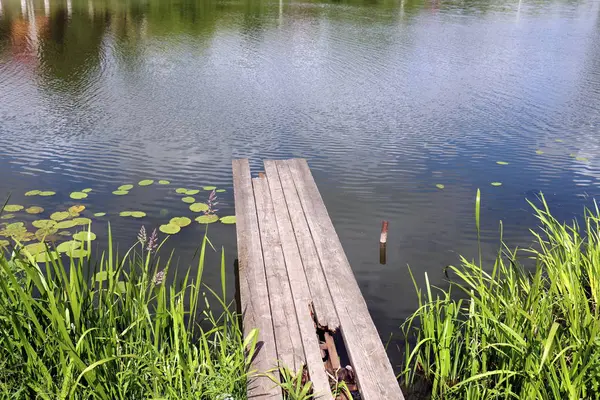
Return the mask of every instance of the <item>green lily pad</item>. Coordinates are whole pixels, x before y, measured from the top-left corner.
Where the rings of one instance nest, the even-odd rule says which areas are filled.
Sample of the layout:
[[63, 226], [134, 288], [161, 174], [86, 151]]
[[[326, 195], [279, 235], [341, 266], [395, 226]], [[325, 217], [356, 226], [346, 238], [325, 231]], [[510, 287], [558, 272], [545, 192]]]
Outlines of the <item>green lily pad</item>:
[[197, 194], [201, 191], [197, 189], [188, 189], [190, 190], [186, 190], [185, 194], [189, 196], [192, 196]]
[[86, 226], [90, 224], [92, 222], [91, 219], [83, 217], [79, 217], [81, 218], [76, 218], [73, 220], [77, 225]]
[[106, 213], [104, 212], [98, 212], [93, 214], [95, 215], [93, 216], [97, 217], [101, 217], [106, 215]]
[[42, 191], [38, 194], [41, 196], [47, 197], [52, 196], [56, 194], [56, 192], [52, 191]]
[[89, 257], [92, 251], [80, 248], [79, 249], [75, 249], [73, 250], [69, 253], [67, 254], [72, 258], [78, 258]]
[[205, 186], [204, 185], [203, 190], [207, 191], [211, 191], [216, 189], [216, 186]]
[[216, 222], [220, 219], [219, 218], [217, 215], [209, 214], [211, 215], [203, 215], [196, 218], [195, 219], [198, 223], [203, 224], [208, 224]]
[[123, 211], [118, 214], [122, 217], [130, 217], [132, 213], [131, 211]]
[[61, 236], [66, 236], [71, 237], [72, 235], [72, 233], [68, 231], [63, 231], [56, 233]]
[[0, 216], [0, 219], [5, 220], [11, 219], [15, 217], [15, 216], [16, 215], [8, 213], [10, 214], [4, 214]]
[[442, 184], [437, 184], [435, 185], [439, 190], [440, 188], [440, 190], [445, 188], [446, 187]]
[[88, 197], [87, 193], [79, 192], [73, 192], [70, 194], [70, 198], [75, 199], [77, 200], [86, 198]]
[[155, 182], [152, 180], [140, 180], [142, 181], [138, 182], [138, 185], [143, 186], [147, 186], [152, 184]]
[[38, 190], [32, 190], [27, 192], [26, 191], [25, 196], [32, 196], [39, 195], [41, 192]]
[[491, 185], [497, 187], [502, 185], [502, 183], [500, 182], [492, 182]]
[[66, 219], [70, 217], [71, 216], [69, 212], [55, 212], [51, 214], [50, 218], [55, 221], [61, 221]]
[[127, 289], [127, 285], [125, 281], [118, 281], [115, 288], [120, 294], [126, 293]]
[[184, 227], [190, 225], [191, 223], [191, 219], [187, 217], [175, 217], [171, 219], [169, 223], [171, 225], [175, 225], [180, 227]]
[[118, 187], [118, 191], [127, 191], [131, 190], [134, 186], [135, 185], [129, 184], [125, 184]]
[[0, 240], [0, 248], [4, 248], [9, 246], [10, 244], [10, 242], [6, 240]]
[[9, 212], [16, 212], [22, 210], [24, 207], [21, 205], [16, 205], [10, 204], [12, 205], [8, 205], [4, 206], [4, 211]]
[[158, 184], [165, 185], [171, 184], [170, 183], [170, 181], [166, 180], [160, 180], [159, 179]]
[[43, 212], [45, 210], [41, 207], [37, 206], [31, 206], [24, 210], [28, 213], [31, 214], [38, 214]]
[[102, 282], [108, 279], [108, 275], [107, 271], [101, 271], [97, 273], [96, 273], [94, 278], [96, 282]]
[[587, 162], [589, 161], [589, 159], [584, 157], [576, 157], [575, 159], [576, 161]]
[[563, 141], [562, 139], [555, 139], [555, 142], [560, 143], [564, 142]]
[[92, 191], [92, 189], [90, 188], [86, 188], [80, 191], [83, 193], [87, 193], [86, 194]]
[[161, 225], [159, 228], [160, 231], [166, 234], [172, 235], [177, 233], [179, 232], [181, 228], [179, 226], [171, 224], [164, 224], [166, 225]]
[[236, 216], [226, 216], [220, 218], [220, 222], [224, 224], [235, 224], [236, 222]]
[[203, 203], [194, 203], [189, 206], [189, 209], [193, 212], [199, 212], [206, 211], [210, 208], [209, 207], [207, 204]]
[[185, 203], [191, 204], [195, 202], [195, 198], [194, 197], [186, 196], [187, 197], [183, 197], [182, 200]]
[[36, 231], [34, 235], [37, 240], [42, 241], [46, 240], [47, 237], [56, 233], [57, 233], [58, 229], [54, 226], [51, 227], [43, 228]]
[[177, 188], [175, 191], [176, 193], [181, 194], [186, 194], [187, 190], [186, 188]]
[[78, 232], [72, 236], [74, 240], [84, 241], [88, 241], [88, 240], [92, 241], [96, 239], [96, 234], [92, 232], [83, 231], [79, 232]]
[[86, 207], [83, 205], [76, 205], [69, 207], [68, 210], [69, 213], [80, 213], [84, 211]]
[[56, 221], [49, 219], [40, 219], [42, 220], [37, 220], [32, 222], [33, 226], [40, 229], [44, 229], [52, 227], [56, 225], [57, 223]]
[[224, 189], [219, 189], [215, 191], [217, 192], [215, 193], [222, 193], [227, 191]]
[[536, 150], [536, 154], [541, 155], [545, 153], [541, 150]]
[[577, 155], [574, 153], [570, 153], [569, 156], [573, 158], [575, 158]]
[[129, 191], [123, 190], [118, 190], [111, 192], [115, 195], [120, 195], [118, 196], [126, 195], [130, 192]]
[[69, 253], [81, 247], [81, 242], [76, 240], [72, 240], [70, 241], [64, 242], [58, 245], [56, 249], [59, 253]]
[[46, 245], [43, 243], [33, 243], [35, 244], [31, 244], [24, 246], [24, 250], [25, 250], [30, 254], [33, 256], [42, 253], [46, 251]]
[[58, 230], [63, 229], [68, 229], [78, 225], [77, 224], [74, 220], [65, 220], [67, 221], [62, 221], [57, 223], [54, 227]]
[[58, 259], [60, 255], [56, 252], [52, 251], [50, 252], [46, 252], [38, 254], [35, 258], [36, 262], [40, 263], [44, 263], [53, 261]]
[[503, 161], [497, 161], [496, 163], [499, 165], [507, 165], [510, 163]]
[[132, 217], [137, 218], [142, 218], [146, 216], [146, 213], [141, 211], [132, 211], [131, 214]]

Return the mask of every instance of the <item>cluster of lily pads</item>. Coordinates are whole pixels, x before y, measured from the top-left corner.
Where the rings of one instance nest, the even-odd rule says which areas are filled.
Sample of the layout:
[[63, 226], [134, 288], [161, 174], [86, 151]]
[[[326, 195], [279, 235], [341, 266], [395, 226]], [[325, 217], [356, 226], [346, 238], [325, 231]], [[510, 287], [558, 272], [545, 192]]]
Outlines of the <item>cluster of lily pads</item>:
[[[79, 216], [87, 208], [80, 204], [74, 205], [65, 210], [53, 212], [48, 219], [41, 219], [32, 221], [33, 231], [28, 230], [24, 222], [10, 222], [17, 217], [16, 213], [22, 212], [33, 215], [40, 214], [45, 211], [43, 207], [37, 205], [25, 206], [17, 204], [7, 204], [0, 212], [0, 248], [10, 245], [8, 238], [23, 245], [24, 250], [41, 262], [47, 260], [46, 242], [56, 243], [67, 238], [72, 239], [57, 245], [53, 257], [57, 257], [61, 253], [71, 253], [76, 256], [83, 256], [89, 252], [82, 247], [83, 242], [96, 239], [96, 235], [89, 230], [92, 219]], [[190, 212], [201, 214], [193, 219], [200, 224], [208, 224], [220, 221], [224, 224], [232, 224], [236, 222], [235, 216], [229, 216], [219, 217], [216, 213], [216, 193], [226, 192], [224, 189], [218, 189], [214, 186], [203, 186], [202, 190], [209, 193], [207, 202], [198, 201], [194, 196], [202, 193], [200, 189], [177, 188], [174, 193], [184, 196], [180, 199], [188, 205]], [[192, 219], [185, 216], [171, 218], [169, 222], [160, 226], [159, 230], [166, 234], [173, 235], [192, 223]], [[135, 210], [119, 211], [119, 217], [142, 218], [147, 216], [146, 212]], [[93, 189], [87, 188], [79, 191], [71, 192], [69, 198], [76, 200], [84, 200]], [[55, 191], [31, 190], [25, 193], [26, 197], [40, 196], [44, 197], [55, 196]], [[126, 195], [136, 186], [132, 184], [125, 184], [118, 187], [112, 194], [119, 195]], [[143, 180], [137, 183], [139, 187], [148, 186], [154, 184], [155, 180]], [[107, 212], [94, 212], [93, 217], [104, 217]], [[164, 185], [171, 184], [166, 180], [158, 180], [157, 184]], [[85, 231], [72, 233], [69, 229], [77, 229]], [[26, 244], [34, 240], [38, 242], [31, 244]]]

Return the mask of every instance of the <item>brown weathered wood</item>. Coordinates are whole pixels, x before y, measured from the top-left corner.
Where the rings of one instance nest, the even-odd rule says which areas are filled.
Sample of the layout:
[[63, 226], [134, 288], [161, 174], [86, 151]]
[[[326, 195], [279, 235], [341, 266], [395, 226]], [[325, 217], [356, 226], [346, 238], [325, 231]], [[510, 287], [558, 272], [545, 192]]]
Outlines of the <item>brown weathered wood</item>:
[[324, 366], [314, 321], [311, 312], [312, 299], [291, 221], [276, 165], [274, 161], [265, 161], [264, 163], [273, 205], [287, 272], [296, 312], [306, 362], [316, 399], [330, 400], [332, 396], [329, 384], [329, 380]]
[[354, 368], [362, 397], [366, 400], [404, 400], [403, 396], [376, 328], [371, 318], [366, 304], [322, 199], [306, 161], [302, 159], [286, 161], [292, 175], [315, 245], [320, 260], [332, 295], [334, 305], [340, 321], [341, 332], [352, 364]]
[[325, 338], [325, 342], [327, 347], [328, 353], [332, 368], [335, 371], [341, 367], [340, 362], [339, 356], [335, 345], [334, 340], [330, 333], [328, 332], [327, 332], [324, 334]]
[[275, 161], [276, 165], [289, 213], [304, 269], [308, 282], [310, 291], [313, 301], [314, 310], [316, 319], [320, 325], [334, 331], [339, 327], [339, 321], [327, 283], [303, 209], [289, 167], [285, 161]]
[[296, 316], [296, 312], [285, 262], [274, 209], [272, 203], [268, 180], [263, 178], [252, 178], [257, 211], [268, 290], [268, 300], [271, 306], [271, 314], [275, 336], [275, 341], [278, 359], [284, 367], [289, 368], [296, 372], [304, 366], [304, 354], [298, 322]]
[[239, 268], [240, 294], [244, 334], [248, 335], [254, 327], [258, 329], [258, 350], [254, 358], [250, 369], [256, 372], [249, 377], [247, 393], [249, 399], [282, 399], [282, 390], [267, 377], [262, 375], [276, 366], [277, 357], [268, 294], [257, 216], [248, 160], [233, 160], [232, 166], [233, 170], [234, 190]]

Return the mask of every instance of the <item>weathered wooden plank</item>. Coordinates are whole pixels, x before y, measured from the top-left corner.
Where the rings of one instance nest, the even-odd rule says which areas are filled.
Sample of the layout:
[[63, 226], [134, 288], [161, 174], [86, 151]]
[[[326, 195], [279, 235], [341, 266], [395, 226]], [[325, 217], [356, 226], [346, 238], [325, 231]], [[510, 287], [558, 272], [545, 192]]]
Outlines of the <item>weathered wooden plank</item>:
[[295, 235], [292, 225], [288, 208], [281, 184], [277, 167], [274, 161], [265, 161], [264, 163], [281, 243], [292, 294], [308, 371], [312, 382], [315, 399], [330, 400], [332, 396], [327, 373], [324, 366], [314, 321], [312, 315], [312, 299]]
[[248, 399], [282, 399], [282, 393], [280, 388], [266, 376], [261, 375], [277, 366], [277, 358], [268, 292], [255, 202], [248, 160], [242, 159], [233, 161], [232, 165], [233, 169], [234, 191], [239, 269], [240, 293], [244, 334], [248, 335], [252, 329], [257, 328], [259, 332], [258, 343], [258, 351], [254, 358], [250, 369], [257, 372], [248, 379]]
[[322, 327], [326, 327], [333, 331], [337, 330], [339, 326], [339, 321], [323, 271], [300, 200], [289, 168], [286, 162], [282, 161], [275, 161], [276, 165], [289, 213], [304, 269], [308, 282], [310, 291], [313, 301], [314, 310], [317, 321]]
[[271, 312], [275, 337], [275, 342], [278, 359], [282, 365], [295, 371], [299, 371], [304, 366], [304, 353], [299, 330], [294, 303], [278, 230], [277, 223], [271, 197], [268, 180], [264, 178], [252, 178], [256, 206], [268, 289]]
[[340, 322], [341, 330], [351, 362], [354, 368], [361, 393], [365, 400], [403, 400], [404, 398], [382, 343], [350, 266], [307, 163], [305, 159], [294, 159], [286, 162], [293, 177], [300, 200], [326, 276]]

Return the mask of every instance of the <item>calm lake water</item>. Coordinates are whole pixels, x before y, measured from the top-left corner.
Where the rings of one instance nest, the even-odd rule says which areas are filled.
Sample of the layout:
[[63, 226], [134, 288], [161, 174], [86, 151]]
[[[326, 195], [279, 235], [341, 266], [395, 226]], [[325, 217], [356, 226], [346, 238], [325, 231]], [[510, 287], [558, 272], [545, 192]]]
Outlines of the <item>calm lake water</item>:
[[[530, 244], [528, 229], [537, 226], [526, 201], [543, 192], [559, 219], [571, 219], [600, 194], [600, 3], [596, 1], [410, 1], [395, 0], [335, 1], [232, 1], [0, 0], [0, 198], [13, 194], [10, 203], [43, 206], [49, 213], [80, 202], [88, 207], [83, 216], [106, 211], [107, 217], [93, 219], [100, 249], [104, 246], [108, 220], [122, 249], [132, 244], [142, 223], [148, 231], [175, 216], [192, 216], [173, 189], [214, 185], [227, 191], [219, 194], [221, 215], [233, 214], [231, 159], [249, 157], [256, 172], [264, 158], [303, 157], [307, 158], [382, 337], [387, 338], [416, 307], [416, 299], [407, 264], [421, 283], [426, 271], [432, 283], [444, 287], [443, 267], [457, 262], [459, 254], [474, 258], [477, 246], [473, 212], [476, 189], [482, 188], [483, 250], [489, 257], [498, 247], [500, 219], [504, 222], [505, 240], [512, 246]], [[176, 247], [179, 268], [190, 266], [205, 229], [196, 222], [169, 240], [166, 250]], [[225, 248], [230, 284], [233, 288], [233, 261], [236, 255], [234, 226], [212, 224], [208, 233], [215, 246]], [[144, 179], [169, 179], [172, 185], [137, 187], [124, 197], [111, 194], [116, 187]], [[388, 263], [379, 265], [378, 238], [382, 218], [390, 221]], [[218, 281], [218, 254], [212, 252], [206, 274], [210, 285]], [[147, 211], [148, 217], [140, 220], [118, 217], [119, 210]], [[94, 189], [86, 200], [71, 200], [68, 193], [88, 187]], [[30, 189], [56, 190], [54, 197], [24, 197]], [[34, 219], [20, 211], [13, 221]], [[390, 355], [397, 361], [397, 348], [390, 346]], [[194, 197], [205, 202], [207, 190]]]

